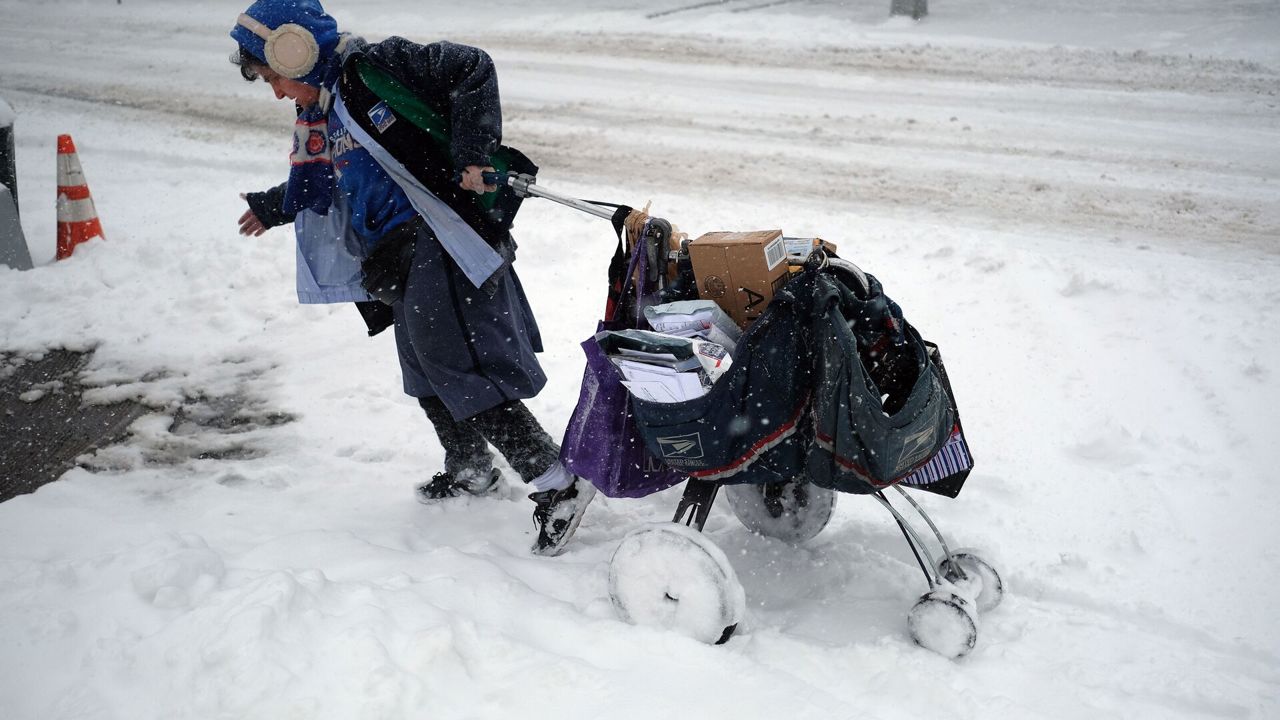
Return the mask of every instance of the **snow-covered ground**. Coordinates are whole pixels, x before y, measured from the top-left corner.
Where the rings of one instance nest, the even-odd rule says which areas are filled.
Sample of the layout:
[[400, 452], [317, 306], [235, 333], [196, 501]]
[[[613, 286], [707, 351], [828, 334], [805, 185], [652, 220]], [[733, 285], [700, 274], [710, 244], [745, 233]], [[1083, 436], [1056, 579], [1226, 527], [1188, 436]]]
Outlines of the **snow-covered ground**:
[[[37, 265], [53, 258], [55, 134], [72, 132], [108, 239], [83, 245], [70, 260], [23, 273], [0, 267], [0, 349], [12, 362], [60, 348], [94, 351], [85, 401], [141, 400], [153, 406], [122, 445], [102, 450], [39, 492], [0, 503], [0, 718], [20, 720], [75, 718], [795, 718], [1270, 718], [1280, 716], [1280, 541], [1275, 429], [1280, 411], [1280, 64], [1280, 6], [1273, 0], [935, 0], [924, 22], [885, 18], [889, 1], [735, 1], [648, 18], [683, 4], [554, 0], [471, 4], [336, 0], [327, 7], [351, 30], [473, 42], [491, 50], [501, 73], [507, 139], [542, 165], [541, 184], [572, 195], [644, 205], [688, 231], [773, 228], [826, 237], [883, 283], [918, 328], [944, 350], [978, 465], [960, 498], [920, 497], [948, 536], [993, 558], [1010, 588], [1003, 606], [983, 617], [977, 649], [954, 663], [912, 645], [904, 616], [925, 585], [889, 516], [868, 498], [841, 496], [832, 525], [800, 548], [748, 534], [722, 503], [705, 528], [746, 585], [748, 620], [722, 647], [618, 621], [606, 593], [608, 559], [628, 530], [670, 518], [679, 489], [640, 500], [596, 500], [565, 556], [531, 557], [531, 505], [511, 480], [499, 497], [419, 506], [410, 489], [439, 468], [442, 455], [415, 403], [402, 395], [391, 337], [367, 339], [354, 309], [295, 305], [290, 231], [247, 240], [234, 233], [243, 192], [278, 182], [285, 173], [292, 111], [226, 63], [237, 2], [0, 0], [0, 94], [14, 107], [23, 223]], [[549, 387], [529, 404], [554, 434], [563, 429], [578, 394], [581, 340], [593, 330], [612, 238], [607, 223], [546, 202], [528, 201], [519, 220], [520, 272], [544, 331]]]

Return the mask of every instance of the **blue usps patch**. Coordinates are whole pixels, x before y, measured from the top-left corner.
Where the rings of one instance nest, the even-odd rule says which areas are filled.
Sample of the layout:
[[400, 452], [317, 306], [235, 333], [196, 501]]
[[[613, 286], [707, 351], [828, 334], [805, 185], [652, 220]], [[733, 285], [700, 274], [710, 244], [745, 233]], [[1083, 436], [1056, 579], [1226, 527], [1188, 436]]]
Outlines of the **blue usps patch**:
[[678, 459], [693, 459], [705, 457], [699, 432], [681, 435], [656, 438], [664, 458], [669, 460]]
[[380, 101], [367, 112], [368, 116], [379, 133], [383, 133], [396, 121], [396, 117], [385, 101]]

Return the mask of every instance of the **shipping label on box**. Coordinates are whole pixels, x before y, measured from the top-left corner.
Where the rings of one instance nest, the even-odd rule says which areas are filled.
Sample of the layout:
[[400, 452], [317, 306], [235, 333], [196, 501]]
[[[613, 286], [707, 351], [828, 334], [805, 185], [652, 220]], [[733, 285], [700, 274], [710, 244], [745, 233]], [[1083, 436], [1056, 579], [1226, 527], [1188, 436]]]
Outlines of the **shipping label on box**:
[[790, 260], [804, 262], [814, 250], [820, 248], [831, 254], [836, 254], [836, 247], [833, 243], [817, 237], [783, 237], [786, 254]]
[[762, 313], [776, 292], [789, 278], [786, 249], [780, 229], [748, 232], [716, 232], [704, 234], [690, 243], [688, 247], [700, 298], [714, 300], [740, 327], [745, 327]]

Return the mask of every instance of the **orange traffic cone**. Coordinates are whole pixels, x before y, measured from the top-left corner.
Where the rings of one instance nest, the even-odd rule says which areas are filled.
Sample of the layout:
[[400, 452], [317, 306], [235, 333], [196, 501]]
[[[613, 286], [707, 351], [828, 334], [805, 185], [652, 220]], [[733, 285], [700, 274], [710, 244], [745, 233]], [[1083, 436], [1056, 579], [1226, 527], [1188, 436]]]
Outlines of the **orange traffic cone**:
[[95, 237], [103, 237], [103, 233], [71, 135], [63, 134], [58, 137], [57, 156], [57, 240], [56, 259], [61, 260], [70, 257], [76, 245]]

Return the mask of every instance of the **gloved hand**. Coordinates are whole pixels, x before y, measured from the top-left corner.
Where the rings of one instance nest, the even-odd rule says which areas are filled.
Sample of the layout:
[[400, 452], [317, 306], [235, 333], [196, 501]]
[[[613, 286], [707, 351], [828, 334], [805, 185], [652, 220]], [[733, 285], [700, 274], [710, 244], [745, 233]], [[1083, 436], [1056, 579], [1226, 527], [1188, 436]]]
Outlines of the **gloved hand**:
[[[268, 228], [256, 215], [251, 208], [243, 213], [238, 220], [239, 228], [239, 234], [247, 236], [260, 236], [266, 232]], [[245, 192], [239, 195], [243, 199], [247, 199]]]
[[248, 203], [249, 208], [238, 220], [240, 234], [254, 237], [262, 235], [267, 229], [292, 222], [294, 218], [286, 215], [280, 210], [285, 190], [285, 183], [263, 192], [241, 193], [240, 197]]
[[462, 171], [461, 176], [460, 186], [465, 189], [480, 194], [497, 191], [497, 185], [489, 184], [485, 184], [482, 174], [484, 172], [494, 172], [495, 168], [491, 166], [485, 166], [469, 165]]

